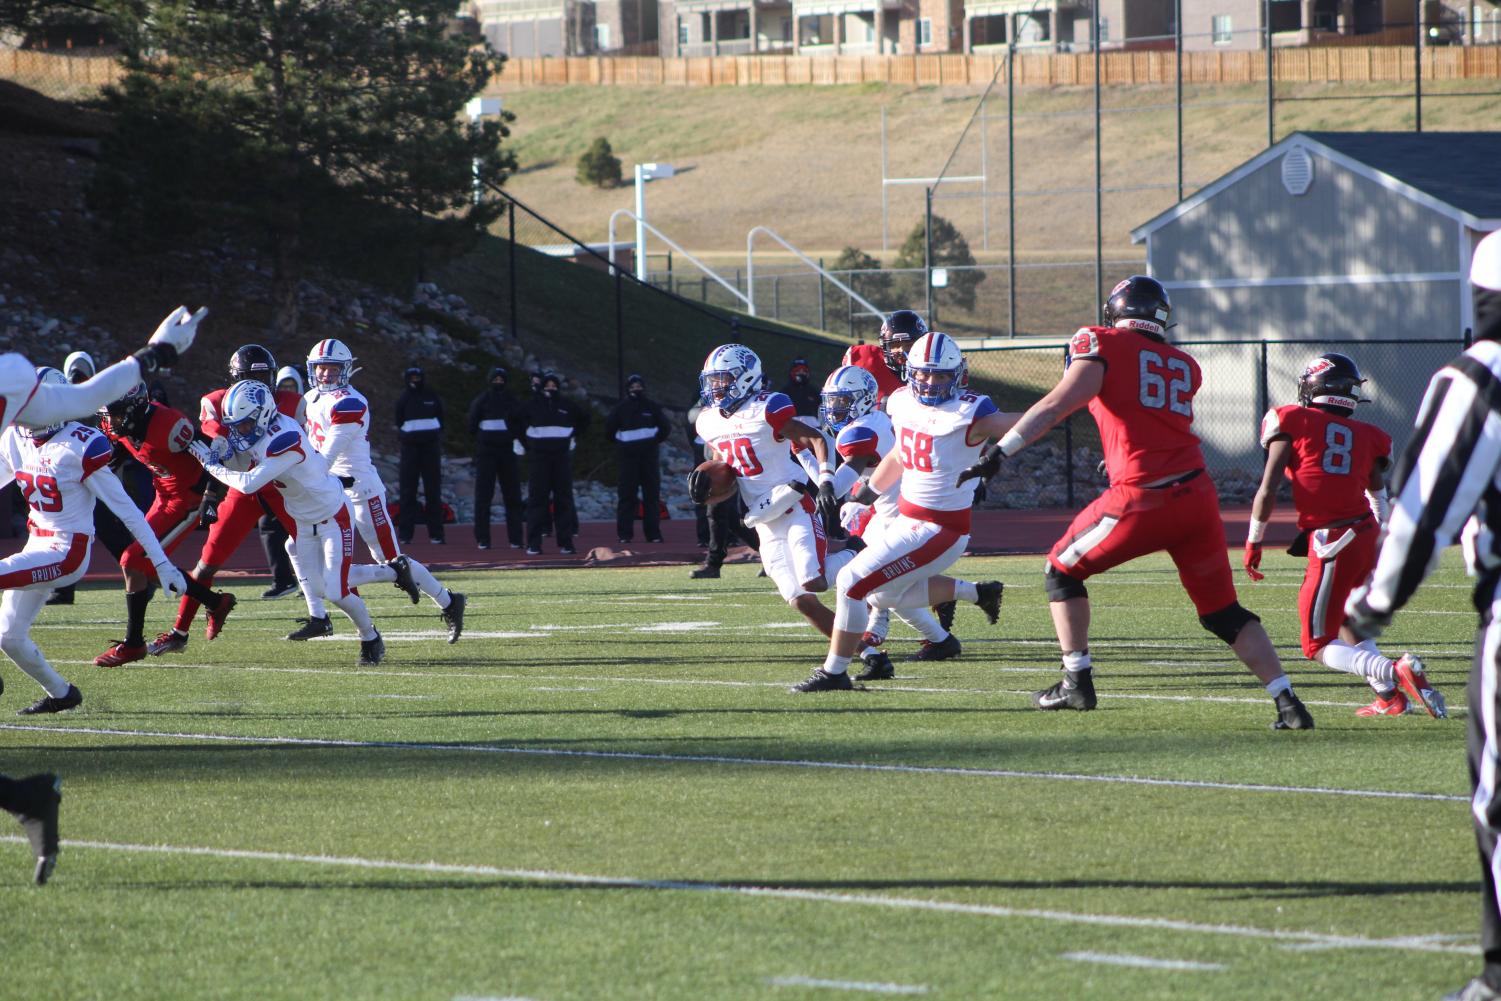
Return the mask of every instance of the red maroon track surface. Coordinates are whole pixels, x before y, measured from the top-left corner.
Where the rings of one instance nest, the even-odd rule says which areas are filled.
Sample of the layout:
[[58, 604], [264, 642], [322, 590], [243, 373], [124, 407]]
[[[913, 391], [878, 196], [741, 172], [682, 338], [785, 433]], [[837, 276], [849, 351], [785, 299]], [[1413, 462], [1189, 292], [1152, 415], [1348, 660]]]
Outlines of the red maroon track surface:
[[[427, 542], [425, 528], [418, 528], [416, 540], [404, 549], [432, 569], [497, 569], [683, 565], [701, 562], [704, 553], [696, 545], [695, 525], [691, 520], [663, 521], [664, 543], [651, 544], [638, 541], [628, 545], [618, 543], [613, 522], [585, 522], [575, 542], [578, 556], [560, 556], [552, 539], [544, 540], [542, 556], [529, 556], [502, 543], [483, 553], [475, 548], [470, 525], [448, 525], [444, 547]], [[1052, 509], [1025, 511], [984, 511], [975, 513], [973, 536], [969, 552], [974, 555], [1019, 554], [1045, 554], [1073, 519], [1073, 510]], [[226, 576], [266, 576], [266, 564], [258, 539], [253, 534], [226, 565]], [[1267, 531], [1267, 546], [1286, 545], [1295, 536], [1294, 517], [1289, 505], [1283, 505]], [[1228, 541], [1235, 549], [1242, 545], [1249, 516], [1249, 507], [1223, 508]], [[106, 550], [96, 545], [87, 579], [119, 579], [119, 568]], [[205, 536], [200, 532], [186, 540], [174, 556], [179, 565], [190, 570]], [[23, 539], [0, 539], [0, 557], [18, 550]], [[731, 552], [731, 563], [753, 558], [749, 549], [738, 549]], [[356, 561], [369, 558], [361, 542], [356, 542]], [[492, 534], [504, 539], [504, 522], [492, 527]]]

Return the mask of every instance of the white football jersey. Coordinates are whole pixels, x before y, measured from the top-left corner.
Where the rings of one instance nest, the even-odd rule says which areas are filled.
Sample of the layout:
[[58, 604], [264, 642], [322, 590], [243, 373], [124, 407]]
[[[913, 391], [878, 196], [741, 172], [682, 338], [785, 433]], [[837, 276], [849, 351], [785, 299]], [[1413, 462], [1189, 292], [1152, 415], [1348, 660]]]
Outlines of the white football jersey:
[[791, 399], [781, 393], [762, 393], [750, 398], [731, 414], [725, 417], [717, 407], [704, 407], [695, 423], [696, 430], [721, 459], [737, 470], [739, 491], [747, 505], [752, 505], [773, 488], [784, 484], [804, 482], [805, 477], [786, 440], [781, 437], [780, 430], [796, 415]]
[[985, 394], [962, 393], [937, 406], [921, 405], [904, 386], [891, 395], [888, 408], [903, 466], [900, 491], [903, 502], [932, 510], [945, 511], [967, 510], [972, 507], [976, 485], [969, 482], [956, 487], [954, 482], [962, 471], [977, 461], [983, 442], [971, 446], [966, 440], [970, 426], [977, 420], [999, 410]]
[[15, 353], [0, 354], [0, 432], [12, 425], [16, 416], [29, 400], [39, 382], [35, 367], [22, 355]]
[[0, 482], [15, 480], [28, 507], [28, 524], [38, 529], [58, 533], [77, 533], [93, 536], [95, 495], [83, 484], [88, 477], [109, 464], [114, 447], [99, 430], [70, 421], [43, 442], [36, 442], [13, 426], [0, 434]]
[[332, 390], [316, 389], [310, 391], [304, 396], [306, 430], [313, 447], [324, 457], [332, 474], [355, 479], [354, 487], [346, 488], [352, 499], [362, 500], [383, 492], [384, 487], [371, 459], [369, 440], [371, 420], [368, 402], [361, 392], [350, 385]]
[[[840, 430], [836, 443], [837, 452], [847, 461], [858, 456], [871, 456], [875, 461], [865, 468], [867, 475], [895, 444], [895, 431], [890, 417], [882, 411], [873, 411], [850, 423]], [[900, 488], [889, 490], [879, 496], [873, 505], [877, 514], [888, 517], [896, 516], [900, 494]]]
[[269, 484], [281, 493], [288, 513], [300, 523], [318, 523], [331, 517], [345, 504], [345, 495], [338, 480], [330, 474], [325, 460], [308, 442], [301, 428], [290, 418], [278, 413], [271, 422], [266, 432], [250, 449], [232, 456], [223, 463], [227, 469], [250, 472], [271, 458], [295, 453], [301, 458]]

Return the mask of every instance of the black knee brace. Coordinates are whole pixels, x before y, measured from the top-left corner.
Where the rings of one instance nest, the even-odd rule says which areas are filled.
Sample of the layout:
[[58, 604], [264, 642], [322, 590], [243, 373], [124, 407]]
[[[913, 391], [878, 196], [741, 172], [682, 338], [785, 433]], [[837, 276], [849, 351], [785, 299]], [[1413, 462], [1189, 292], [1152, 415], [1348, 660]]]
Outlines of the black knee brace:
[[1199, 616], [1201, 625], [1228, 645], [1233, 645], [1242, 629], [1251, 622], [1260, 622], [1260, 618], [1236, 602], [1220, 610], [1204, 616]]
[[1045, 572], [1045, 592], [1050, 601], [1059, 602], [1075, 598], [1088, 598], [1088, 593], [1084, 582], [1058, 570], [1050, 561]]

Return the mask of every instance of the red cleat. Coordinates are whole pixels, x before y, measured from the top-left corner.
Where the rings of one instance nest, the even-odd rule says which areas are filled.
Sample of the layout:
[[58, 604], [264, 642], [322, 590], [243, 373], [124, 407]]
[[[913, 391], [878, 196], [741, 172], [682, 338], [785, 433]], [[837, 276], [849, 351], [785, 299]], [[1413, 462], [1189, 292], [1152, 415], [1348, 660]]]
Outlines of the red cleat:
[[221, 595], [220, 600], [216, 608], [206, 613], [205, 638], [212, 641], [219, 635], [229, 614], [235, 606], [237, 599], [233, 594], [226, 592]]
[[1421, 660], [1410, 653], [1405, 653], [1395, 664], [1395, 675], [1399, 686], [1409, 699], [1416, 703], [1420, 703], [1432, 718], [1447, 718], [1446, 702], [1443, 695], [1432, 687], [1425, 674]]
[[1355, 714], [1359, 717], [1390, 716], [1398, 716], [1406, 714], [1410, 709], [1407, 697], [1399, 690], [1394, 690], [1386, 696], [1378, 696], [1372, 703], [1357, 710]]
[[127, 645], [124, 641], [119, 641], [93, 660], [94, 666], [109, 667], [119, 666], [132, 662], [142, 660], [147, 656], [146, 644]]

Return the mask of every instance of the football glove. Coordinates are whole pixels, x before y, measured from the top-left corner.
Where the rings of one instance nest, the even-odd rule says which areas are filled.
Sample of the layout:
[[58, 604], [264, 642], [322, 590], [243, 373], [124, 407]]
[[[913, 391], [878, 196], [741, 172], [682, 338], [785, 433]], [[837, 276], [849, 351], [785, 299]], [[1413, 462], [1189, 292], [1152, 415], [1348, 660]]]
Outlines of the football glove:
[[134, 354], [144, 375], [153, 373], [161, 369], [170, 369], [176, 362], [180, 355], [190, 348], [195, 339], [198, 325], [208, 312], [205, 306], [190, 315], [185, 306], [179, 306], [164, 319], [150, 338], [147, 346]]
[[826, 535], [842, 535], [839, 524], [839, 509], [840, 503], [836, 495], [831, 481], [826, 481], [819, 485], [815, 503], [817, 511], [824, 524]]
[[998, 444], [992, 443], [983, 448], [979, 461], [962, 471], [955, 482], [956, 487], [963, 485], [967, 480], [978, 478], [985, 482], [997, 474], [1001, 466], [1002, 454]]
[[1383, 612], [1373, 609], [1368, 602], [1369, 585], [1363, 585], [1351, 595], [1346, 605], [1346, 617], [1343, 624], [1361, 640], [1376, 638], [1391, 621], [1393, 613], [1389, 611]]
[[176, 596], [180, 597], [186, 594], [186, 582], [185, 577], [181, 570], [170, 562], [164, 562], [153, 565], [158, 578], [163, 589]]
[[198, 527], [207, 529], [218, 521], [218, 498], [206, 495], [199, 511]]
[[1259, 543], [1247, 542], [1245, 546], [1243, 564], [1248, 575], [1252, 581], [1261, 581], [1266, 575], [1259, 570], [1263, 554], [1263, 545]]

